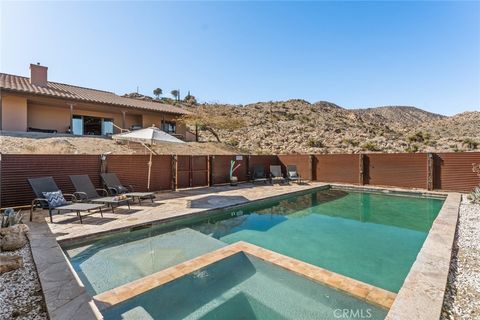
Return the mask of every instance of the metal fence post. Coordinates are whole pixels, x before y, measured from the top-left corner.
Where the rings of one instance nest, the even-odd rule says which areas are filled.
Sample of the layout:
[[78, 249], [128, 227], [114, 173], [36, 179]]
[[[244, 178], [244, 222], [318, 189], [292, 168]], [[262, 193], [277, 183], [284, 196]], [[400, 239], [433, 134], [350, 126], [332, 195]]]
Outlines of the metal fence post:
[[177, 174], [178, 170], [177, 165], [177, 155], [172, 155], [171, 158], [171, 163], [172, 181], [172, 191], [176, 191], [177, 189]]
[[365, 172], [364, 167], [365, 163], [364, 158], [366, 156], [362, 153], [360, 153], [359, 156], [359, 185], [364, 185], [365, 183]]
[[434, 186], [434, 154], [432, 153], [428, 153], [427, 156], [427, 190], [433, 190]]
[[209, 166], [210, 170], [209, 171], [209, 186], [213, 186], [215, 184], [214, 177], [214, 164], [215, 156], [213, 155], [209, 157]]
[[306, 177], [311, 181], [315, 181], [316, 179], [316, 171], [314, 155], [308, 155], [309, 167], [309, 177]]
[[189, 187], [192, 187], [193, 185], [193, 170], [194, 172], [193, 163], [193, 155], [190, 155], [189, 158]]

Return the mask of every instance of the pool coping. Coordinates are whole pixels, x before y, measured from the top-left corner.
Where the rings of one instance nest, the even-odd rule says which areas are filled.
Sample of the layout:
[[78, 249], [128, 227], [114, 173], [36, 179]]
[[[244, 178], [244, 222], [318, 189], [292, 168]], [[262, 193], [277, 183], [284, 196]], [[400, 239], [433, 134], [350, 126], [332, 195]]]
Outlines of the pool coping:
[[400, 290], [385, 320], [408, 320], [412, 319], [433, 320], [438, 320], [441, 314], [448, 277], [453, 244], [458, 220], [459, 210], [461, 202], [461, 194], [457, 193], [448, 193], [447, 197], [430, 230], [425, 241]]
[[[87, 294], [84, 286], [76, 274], [60, 246], [72, 242], [82, 241], [122, 231], [127, 231], [139, 226], [162, 224], [191, 217], [196, 217], [214, 212], [228, 211], [252, 203], [256, 203], [317, 190], [341, 187], [370, 191], [389, 190], [416, 194], [440, 196], [446, 196], [444, 204], [433, 224], [421, 249], [404, 283], [392, 305], [385, 319], [410, 319], [414, 318], [429, 319], [438, 319], [441, 311], [449, 269], [451, 253], [458, 217], [461, 195], [457, 193], [430, 191], [426, 190], [370, 186], [366, 187], [362, 186], [347, 184], [326, 183], [295, 191], [282, 193], [230, 205], [216, 207], [176, 216], [163, 218], [147, 223], [139, 223], [124, 227], [61, 240], [57, 239], [45, 222], [28, 222], [31, 231], [29, 237], [33, 256], [43, 291], [50, 319], [104, 319], [91, 297]], [[59, 299], [60, 295], [67, 299]], [[440, 265], [436, 260], [440, 259]]]
[[255, 257], [315, 282], [329, 287], [373, 305], [389, 310], [397, 294], [383, 289], [327, 270], [304, 262], [243, 241], [240, 241], [227, 246], [213, 251], [144, 277], [94, 296], [94, 300], [100, 310], [111, 307], [157, 287], [170, 282], [222, 260], [239, 253], [244, 253]]

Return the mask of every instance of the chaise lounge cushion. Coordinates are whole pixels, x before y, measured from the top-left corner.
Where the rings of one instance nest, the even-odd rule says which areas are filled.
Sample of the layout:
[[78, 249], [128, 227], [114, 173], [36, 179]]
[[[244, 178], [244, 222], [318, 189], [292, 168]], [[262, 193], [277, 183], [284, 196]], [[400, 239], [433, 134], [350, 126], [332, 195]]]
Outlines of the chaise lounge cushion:
[[67, 205], [68, 203], [64, 197], [61, 191], [59, 190], [60, 191], [47, 192], [43, 192], [43, 195], [47, 201], [49, 205], [49, 207], [55, 208], [60, 206]]

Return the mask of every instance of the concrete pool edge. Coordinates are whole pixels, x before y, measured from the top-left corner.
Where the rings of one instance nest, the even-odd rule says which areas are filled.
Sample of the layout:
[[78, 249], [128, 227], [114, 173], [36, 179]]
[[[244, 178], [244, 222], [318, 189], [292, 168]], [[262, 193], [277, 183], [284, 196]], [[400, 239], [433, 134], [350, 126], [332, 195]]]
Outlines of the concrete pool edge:
[[260, 259], [273, 265], [294, 273], [319, 284], [324, 285], [368, 303], [388, 310], [394, 301], [396, 294], [374, 286], [327, 270], [243, 241], [240, 241], [171, 267], [105, 292], [96, 295], [94, 299], [99, 309], [103, 310], [137, 296], [157, 287], [177, 279], [234, 255], [238, 253], [245, 253]]
[[103, 319], [103, 317], [73, 269], [58, 243], [54, 234], [52, 234], [46, 223], [30, 222], [28, 224], [30, 230], [28, 234], [33, 260], [35, 265], [45, 301], [48, 316], [50, 320], [68, 320], [73, 319], [80, 320]]
[[402, 320], [419, 319], [428, 320], [433, 319], [437, 320], [440, 318], [450, 266], [451, 254], [455, 236], [461, 199], [461, 194], [457, 193], [448, 193], [447, 197], [429, 232], [425, 241], [396, 298], [385, 319], [392, 320]]

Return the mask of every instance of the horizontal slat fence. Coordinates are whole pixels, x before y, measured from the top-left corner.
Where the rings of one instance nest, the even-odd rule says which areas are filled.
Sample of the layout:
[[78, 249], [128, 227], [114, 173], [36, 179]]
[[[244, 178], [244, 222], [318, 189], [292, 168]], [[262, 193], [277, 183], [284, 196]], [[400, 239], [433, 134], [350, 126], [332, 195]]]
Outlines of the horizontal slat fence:
[[191, 187], [195, 187], [206, 186], [208, 185], [208, 176], [209, 172], [208, 163], [208, 156], [191, 156], [192, 170], [191, 168], [192, 182]]
[[[122, 183], [132, 185], [136, 191], [146, 191], [147, 189], [149, 155], [109, 155], [107, 158], [107, 172], [111, 172], [116, 173]], [[171, 182], [172, 180], [172, 156], [168, 155], [156, 155], [152, 157], [152, 163], [150, 189], [154, 191], [168, 190], [172, 188]]]
[[260, 166], [260, 165], [264, 167], [265, 173], [268, 177], [270, 174], [270, 165], [281, 165], [281, 163], [278, 157], [279, 156], [271, 155], [252, 155], [248, 157], [249, 159], [249, 175], [251, 175], [255, 166]]
[[364, 179], [364, 183], [366, 184], [382, 186], [391, 186], [413, 188], [427, 188], [427, 174], [428, 169], [427, 154], [423, 153], [406, 153], [402, 154], [368, 154], [365, 158], [365, 163], [366, 173]]
[[[229, 182], [230, 161], [234, 160], [241, 166], [235, 173], [240, 182], [247, 181], [250, 173], [255, 165], [262, 165], [268, 175], [270, 165], [281, 165], [284, 173], [287, 165], [296, 165], [302, 177], [309, 180], [367, 185], [372, 185], [466, 192], [480, 184], [480, 177], [472, 171], [472, 163], [480, 163], [480, 152], [463, 153], [367, 154], [294, 155], [239, 155], [189, 156], [155, 155], [152, 159], [151, 190], [156, 191], [221, 184]], [[2, 154], [0, 162], [0, 207], [14, 206], [29, 204], [34, 197], [27, 180], [34, 177], [53, 176], [58, 185], [64, 192], [69, 193], [74, 191], [67, 175], [88, 174], [96, 187], [101, 187], [100, 174], [102, 163], [99, 155], [32, 155]], [[138, 191], [147, 191], [148, 162], [149, 155], [107, 155], [106, 171], [116, 173], [124, 184], [133, 184]]]
[[312, 170], [313, 162], [311, 155], [279, 155], [278, 158], [282, 166], [283, 173], [287, 175], [286, 168], [289, 165], [295, 165], [302, 179], [313, 180]]
[[186, 155], [180, 155], [178, 156], [177, 157], [177, 188], [185, 188], [190, 187], [190, 181], [191, 161], [190, 156]]
[[472, 152], [470, 153], [439, 153], [434, 155], [435, 160], [434, 171], [434, 188], [450, 191], [471, 191], [476, 186], [480, 185], [480, 179], [472, 170], [472, 163], [480, 164], [480, 152]]
[[359, 184], [360, 178], [360, 155], [356, 154], [323, 154], [314, 156], [314, 179], [318, 181], [327, 182], [335, 182], [342, 183]]
[[234, 174], [238, 179], [238, 181], [243, 182], [248, 180], [248, 157], [241, 155], [241, 160], [237, 160], [237, 156], [233, 155], [216, 155], [210, 156], [211, 166], [211, 185], [228, 183], [230, 174], [230, 164], [232, 160], [235, 160], [235, 165], [240, 165], [240, 167], [236, 170]]
[[29, 204], [35, 196], [27, 180], [29, 178], [52, 176], [55, 180], [58, 186], [66, 193], [72, 193], [75, 191], [68, 176], [71, 175], [86, 174], [90, 176], [96, 187], [100, 187], [100, 156], [96, 155], [20, 155], [2, 154], [0, 165], [0, 190], [1, 194], [0, 201], [0, 207], [5, 207]]

